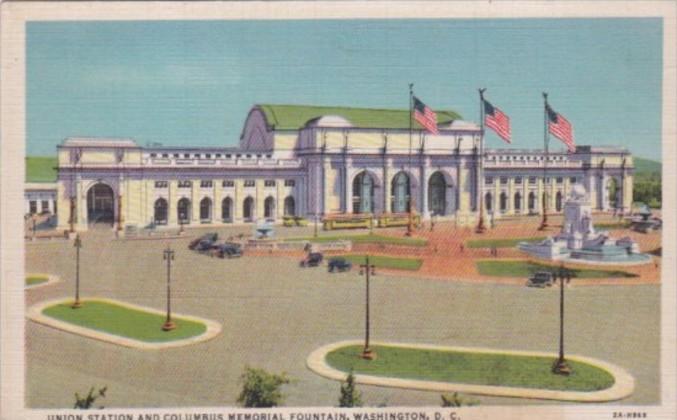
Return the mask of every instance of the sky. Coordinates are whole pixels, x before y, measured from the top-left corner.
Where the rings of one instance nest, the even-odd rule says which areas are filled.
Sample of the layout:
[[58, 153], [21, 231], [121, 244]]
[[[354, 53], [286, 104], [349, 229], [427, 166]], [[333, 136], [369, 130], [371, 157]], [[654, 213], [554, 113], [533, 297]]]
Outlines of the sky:
[[[27, 28], [27, 155], [55, 155], [55, 146], [70, 136], [131, 137], [143, 146], [153, 143], [176, 146], [237, 146], [248, 110], [257, 103], [328, 105], [408, 109], [408, 83], [414, 83], [415, 95], [432, 108], [455, 110], [468, 120], [479, 122], [478, 88], [486, 87], [485, 97], [511, 117], [513, 143], [509, 147], [491, 132], [486, 137], [487, 147], [543, 148], [543, 90], [549, 93], [550, 105], [572, 123], [577, 144], [626, 146], [637, 156], [661, 160], [661, 137], [662, 24], [660, 19], [625, 19], [378, 20], [178, 21], [29, 22]], [[551, 145], [556, 149], [564, 147], [553, 138]]]

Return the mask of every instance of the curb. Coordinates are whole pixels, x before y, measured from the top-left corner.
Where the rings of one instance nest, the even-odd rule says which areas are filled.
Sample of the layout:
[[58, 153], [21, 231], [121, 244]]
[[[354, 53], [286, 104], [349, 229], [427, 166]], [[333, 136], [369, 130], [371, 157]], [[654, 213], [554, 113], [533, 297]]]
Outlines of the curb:
[[[480, 385], [397, 378], [358, 374], [354, 374], [355, 381], [360, 384], [440, 392], [459, 392], [478, 395], [580, 402], [602, 402], [620, 400], [632, 394], [635, 387], [634, 378], [624, 369], [603, 361], [583, 356], [569, 355], [567, 359], [586, 363], [608, 371], [614, 378], [614, 384], [609, 388], [603, 390], [589, 392], [553, 390], [517, 387]], [[306, 363], [310, 370], [326, 378], [339, 381], [346, 381], [347, 373], [336, 369], [328, 365], [325, 360], [326, 354], [338, 348], [351, 345], [359, 345], [364, 342], [360, 340], [347, 340], [326, 345], [314, 350], [308, 357]], [[558, 358], [556, 353], [489, 349], [489, 348], [429, 345], [392, 342], [372, 342], [371, 344], [378, 345], [404, 347], [416, 349], [471, 352], [489, 354], [503, 354], [523, 356], [536, 356]]]
[[[40, 324], [89, 338], [126, 347], [144, 350], [156, 350], [180, 347], [195, 344], [209, 340], [217, 336], [221, 331], [221, 324], [211, 320], [177, 313], [172, 313], [173, 317], [206, 324], [206, 331], [199, 335], [183, 339], [167, 342], [146, 342], [95, 330], [55, 319], [42, 314], [42, 312], [46, 307], [73, 301], [71, 298], [60, 298], [37, 303], [26, 310], [26, 318]], [[96, 297], [83, 297], [82, 301], [95, 300], [109, 303], [154, 314], [165, 315], [165, 312], [152, 308], [128, 303], [112, 299]]]

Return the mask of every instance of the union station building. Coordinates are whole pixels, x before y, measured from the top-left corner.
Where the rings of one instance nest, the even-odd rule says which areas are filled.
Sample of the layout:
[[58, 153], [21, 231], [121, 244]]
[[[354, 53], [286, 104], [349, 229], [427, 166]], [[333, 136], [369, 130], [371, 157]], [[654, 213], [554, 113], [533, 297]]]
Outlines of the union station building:
[[462, 226], [477, 222], [480, 199], [484, 200], [484, 210], [491, 218], [542, 213], [542, 198], [546, 193], [548, 213], [560, 212], [572, 184], [579, 183], [585, 187], [593, 207], [599, 211], [628, 211], [632, 203], [633, 163], [631, 154], [625, 148], [578, 146], [576, 152], [504, 149], [479, 148], [484, 136], [478, 123], [464, 121], [454, 111], [437, 111], [439, 135], [431, 135], [415, 122], [410, 132], [408, 110], [393, 110], [283, 105], [257, 105], [250, 110], [241, 133], [239, 147], [142, 147], [131, 139], [70, 137], [57, 146], [58, 161], [55, 197], [59, 229], [85, 230], [93, 224], [145, 227], [158, 226], [239, 224], [266, 221], [278, 223], [286, 216], [300, 216], [312, 221], [357, 214], [378, 216], [387, 213], [406, 213], [411, 205], [423, 219], [451, 220]]

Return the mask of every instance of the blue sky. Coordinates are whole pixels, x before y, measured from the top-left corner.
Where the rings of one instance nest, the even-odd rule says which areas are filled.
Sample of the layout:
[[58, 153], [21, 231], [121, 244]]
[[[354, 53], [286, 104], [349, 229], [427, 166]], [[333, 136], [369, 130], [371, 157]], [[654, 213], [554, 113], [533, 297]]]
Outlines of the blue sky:
[[[541, 92], [547, 90], [552, 107], [573, 122], [577, 144], [626, 145], [638, 156], [660, 159], [662, 52], [662, 24], [660, 19], [555, 19], [443, 20], [215, 21], [53, 22], [29, 22], [27, 32], [27, 155], [54, 155], [56, 145], [68, 136], [133, 137], [141, 146], [154, 141], [167, 145], [236, 146], [247, 112], [255, 103], [284, 103], [367, 107], [408, 108], [408, 82], [415, 83], [415, 94], [435, 109], [454, 109], [468, 120], [478, 121], [478, 87], [487, 87], [486, 97], [511, 117], [514, 148], [543, 147], [543, 108]], [[487, 136], [488, 147], [506, 146], [493, 132]]]

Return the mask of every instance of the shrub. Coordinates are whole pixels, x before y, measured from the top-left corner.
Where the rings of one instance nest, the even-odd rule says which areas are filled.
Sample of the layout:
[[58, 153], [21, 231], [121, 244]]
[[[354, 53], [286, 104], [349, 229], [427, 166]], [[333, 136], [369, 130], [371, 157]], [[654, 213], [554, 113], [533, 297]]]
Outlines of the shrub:
[[285, 373], [279, 374], [273, 374], [259, 368], [253, 368], [246, 366], [245, 371], [239, 379], [243, 384], [242, 391], [238, 397], [237, 402], [248, 408], [275, 407], [284, 402], [284, 396], [280, 390], [280, 387], [291, 382]]
[[362, 404], [361, 397], [361, 393], [356, 389], [354, 376], [352, 370], [351, 370], [345, 382], [342, 383], [340, 389], [339, 407], [360, 407]]
[[[73, 409], [90, 409], [94, 403], [98, 398], [105, 398], [105, 395], [107, 388], [105, 385], [104, 387], [99, 389], [97, 394], [94, 394], [94, 387], [91, 387], [87, 396], [81, 397], [76, 391], [75, 396], [76, 400]], [[103, 409], [104, 407], [100, 405], [99, 409]]]

